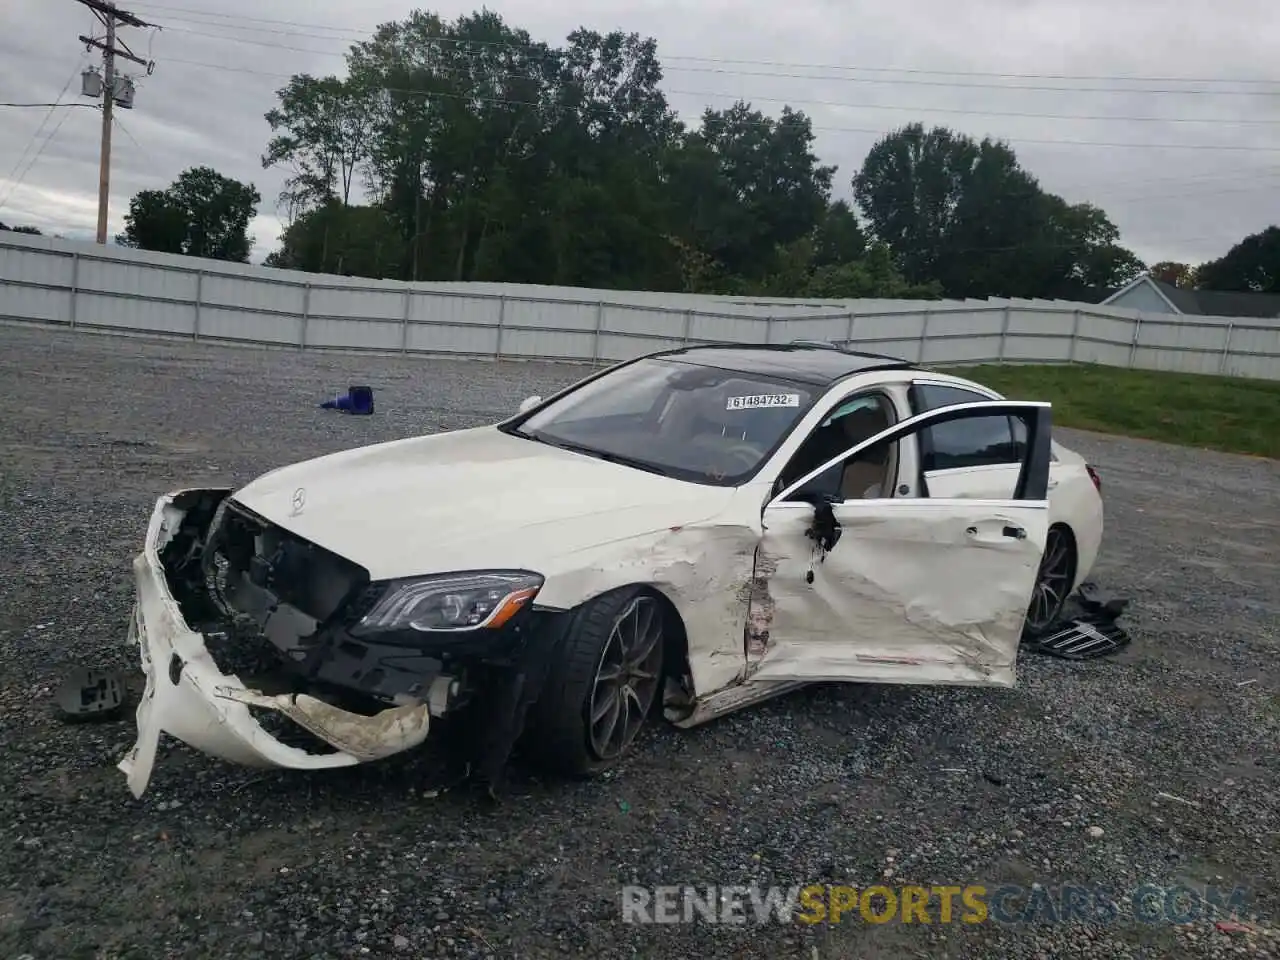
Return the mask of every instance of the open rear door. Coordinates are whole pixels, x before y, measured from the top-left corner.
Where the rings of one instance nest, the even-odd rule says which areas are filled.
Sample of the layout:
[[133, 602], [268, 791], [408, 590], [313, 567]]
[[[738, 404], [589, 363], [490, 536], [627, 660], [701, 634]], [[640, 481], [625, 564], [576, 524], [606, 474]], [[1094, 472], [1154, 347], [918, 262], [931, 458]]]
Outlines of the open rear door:
[[[751, 680], [843, 681], [1010, 686], [1014, 682], [1017, 651], [1049, 525], [1047, 487], [1050, 458], [1050, 407], [1043, 403], [994, 401], [939, 408], [901, 422], [815, 469], [766, 505], [750, 620], [768, 636], [747, 651]], [[1012, 497], [1007, 499], [937, 498], [839, 499], [839, 493], [813, 490], [813, 483], [834, 464], [854, 460], [877, 445], [897, 443], [932, 425], [968, 417], [1011, 417], [1022, 419], [1027, 437]]]

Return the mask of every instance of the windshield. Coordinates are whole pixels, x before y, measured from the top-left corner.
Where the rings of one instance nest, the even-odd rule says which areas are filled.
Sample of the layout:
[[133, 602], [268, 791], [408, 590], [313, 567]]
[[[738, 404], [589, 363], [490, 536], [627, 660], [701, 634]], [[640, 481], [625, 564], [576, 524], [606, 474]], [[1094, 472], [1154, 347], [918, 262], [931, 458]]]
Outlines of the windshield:
[[533, 415], [510, 433], [693, 482], [727, 486], [745, 482], [777, 447], [815, 399], [810, 387], [789, 381], [651, 357], [622, 367], [569, 393]]

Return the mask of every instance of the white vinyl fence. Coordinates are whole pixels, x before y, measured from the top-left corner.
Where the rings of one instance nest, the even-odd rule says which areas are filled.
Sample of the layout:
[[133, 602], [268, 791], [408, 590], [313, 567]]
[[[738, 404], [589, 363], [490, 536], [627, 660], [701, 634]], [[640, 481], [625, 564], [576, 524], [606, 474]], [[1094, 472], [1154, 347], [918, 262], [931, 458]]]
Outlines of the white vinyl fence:
[[612, 362], [657, 350], [704, 342], [783, 343], [798, 339], [827, 340], [927, 364], [991, 362], [1078, 362], [1280, 380], [1280, 320], [1183, 317], [1059, 301], [1023, 300], [909, 301], [880, 300], [790, 301], [482, 283], [408, 283], [303, 273], [0, 232], [0, 320], [116, 332], [313, 349], [364, 350], [477, 357]]

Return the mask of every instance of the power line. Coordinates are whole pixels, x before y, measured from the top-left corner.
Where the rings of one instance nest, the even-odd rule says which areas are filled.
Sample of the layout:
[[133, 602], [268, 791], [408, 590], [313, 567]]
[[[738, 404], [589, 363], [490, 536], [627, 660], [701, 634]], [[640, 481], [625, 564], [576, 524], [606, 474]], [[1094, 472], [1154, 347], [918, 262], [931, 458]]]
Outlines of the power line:
[[[1025, 111], [975, 110], [960, 108], [891, 104], [877, 104], [814, 100], [800, 101], [790, 98], [763, 96], [750, 97], [707, 91], [667, 90], [663, 92], [675, 96], [714, 97], [785, 103], [806, 103], [817, 106], [851, 109], [941, 113], [955, 115], [1097, 122], [1200, 124], [1239, 126], [1280, 126], [1280, 119], [1244, 118], [1153, 116], [1049, 113]], [[170, 28], [176, 31], [232, 43], [245, 43], [275, 49], [281, 49], [345, 59], [346, 53], [339, 51], [302, 48], [266, 41], [204, 33], [183, 28]], [[539, 78], [523, 74], [516, 74], [521, 78], [535, 80]], [[1052, 88], [1069, 92], [1085, 92], [1066, 88]], [[823, 80], [819, 77], [796, 77], [800, 79]], [[1246, 95], [1266, 95], [1257, 90]], [[1138, 91], [1115, 90], [1114, 92], [1134, 93]], [[711, 72], [738, 73], [734, 71], [706, 71]], [[771, 77], [783, 76], [778, 74], [762, 74]], [[263, 73], [267, 75], [287, 76], [283, 74]], [[214, 64], [199, 64], [217, 68]], [[1200, 91], [1211, 95], [1214, 91]]]
[[122, 131], [139, 151], [145, 153], [145, 151], [137, 140], [118, 117], [114, 118], [115, 125]]
[[769, 71], [743, 70], [710, 67], [664, 66], [664, 73], [668, 71], [786, 79], [798, 79], [828, 82], [899, 86], [923, 86], [953, 89], [987, 89], [1005, 91], [1019, 91], [1130, 95], [1227, 96], [1276, 96], [1272, 91], [1250, 90], [1222, 90], [1137, 87], [1090, 87], [1075, 85], [1049, 85], [1005, 84], [985, 82], [971, 82], [959, 83], [954, 81], [824, 75]]
[[119, 128], [137, 149], [140, 155], [152, 173], [160, 179], [163, 175], [152, 154], [138, 140], [124, 124], [119, 117], [114, 117], [115, 126]]
[[[892, 104], [874, 104], [842, 101], [802, 100], [788, 97], [750, 96], [710, 91], [694, 91], [667, 89], [664, 94], [675, 96], [706, 97], [840, 108], [845, 109], [877, 110], [1028, 119], [1065, 120], [1096, 122], [1140, 122], [1182, 124], [1192, 123], [1201, 124], [1246, 126], [1280, 126], [1280, 119], [1195, 117], [1067, 114], [1020, 111], [976, 110], [958, 108]], [[211, 64], [169, 58], [171, 62], [181, 62], [228, 70], [233, 69]], [[312, 51], [331, 56], [344, 56], [334, 51], [324, 52]], [[291, 75], [252, 71], [266, 75], [285, 77]], [[233, 42], [241, 42], [236, 38], [218, 37]], [[516, 75], [524, 79], [538, 79], [527, 75]]]
[[[880, 110], [1031, 119], [1140, 123], [1197, 124], [1236, 126], [1279, 126], [1280, 119], [1081, 114], [988, 110], [912, 105], [809, 100], [763, 96], [746, 98], [733, 94], [708, 91], [667, 90], [674, 96], [744, 99], [783, 103], [806, 103], [811, 105], [847, 109]], [[346, 57], [345, 52], [296, 47], [280, 43], [214, 34], [182, 28], [172, 28], [180, 32], [232, 43], [247, 43], [268, 48], [291, 50], [323, 56]], [[910, 83], [934, 86], [981, 86], [998, 89], [1031, 89], [1027, 87], [968, 84], [958, 85], [935, 81], [876, 80], [854, 77], [830, 78], [769, 73], [760, 73], [756, 75], [774, 78], [789, 76], [798, 79], [867, 82], [887, 84]], [[1153, 92], [1175, 94], [1271, 96], [1267, 91], [1188, 91], [1162, 90]], [[750, 72], [702, 68], [674, 68], [696, 72], [746, 74]], [[1062, 87], [1039, 88], [1057, 92], [1102, 92], [1097, 89]], [[1133, 89], [1111, 88], [1105, 92], [1134, 94], [1144, 91]], [[454, 38], [433, 38], [433, 42], [474, 43]], [[515, 46], [494, 41], [474, 41], [475, 45]], [[182, 61], [191, 64], [221, 69], [221, 65], [202, 63], [198, 61]], [[285, 77], [289, 74], [246, 70], [242, 72], [256, 72], [264, 75]], [[263, 30], [259, 28], [227, 25], [230, 29]], [[263, 22], [290, 23], [262, 18], [246, 18]], [[1229, 81], [1232, 82], [1280, 83], [1276, 81]], [[1197, 82], [1219, 82], [1201, 77]], [[208, 12], [208, 16], [232, 17]], [[318, 37], [327, 40], [342, 39], [337, 37]], [[713, 58], [690, 58], [718, 62]], [[205, 26], [223, 26], [193, 21]], [[205, 12], [189, 11], [204, 16]], [[347, 28], [324, 27], [335, 30]]]
[[25, 179], [30, 170], [39, 159], [60, 130], [69, 113], [64, 112], [60, 116], [58, 121], [42, 143], [20, 175], [11, 184], [10, 189], [0, 203], [0, 210], [4, 207]]
[[[1186, 198], [1194, 198], [1241, 193], [1267, 192], [1272, 193], [1280, 192], [1280, 183], [1269, 183], [1244, 186], [1217, 188], [1206, 190], [1186, 190], [1157, 192], [1125, 197], [1111, 197], [1105, 199], [1105, 204], [1108, 208], [1118, 205], [1177, 201]], [[1280, 174], [1272, 174], [1269, 176], [1280, 176]]]
[[[1162, 183], [1182, 183], [1203, 181], [1235, 181], [1252, 176], [1271, 176], [1280, 174], [1280, 167], [1275, 168], [1251, 169], [1241, 173], [1224, 175], [1220, 173], [1156, 178], [1147, 177], [1121, 182], [1140, 186]], [[294, 74], [228, 66], [208, 62], [170, 57], [167, 62], [279, 79], [290, 79]], [[885, 130], [865, 128], [827, 128], [819, 126], [813, 129], [837, 132], [868, 133], [884, 134]], [[424, 95], [449, 96], [445, 94], [428, 94], [422, 91], [398, 90], [393, 88], [387, 92]], [[1081, 182], [1067, 184], [1065, 189], [1078, 188], [1093, 188], [1097, 184]], [[1159, 148], [1163, 145], [1126, 144], [1120, 146], [1144, 147], [1151, 146]], [[1052, 140], [1037, 140], [1032, 142], [1040, 144], [1057, 144]], [[504, 101], [513, 104], [526, 103], [522, 101]], [[1012, 142], [1027, 142], [1016, 138], [1011, 138]], [[1213, 145], [1206, 145], [1205, 149], [1218, 149]], [[1096, 145], [1086, 141], [1078, 145]], [[1097, 144], [1104, 147], [1112, 144]], [[1269, 148], [1258, 148], [1264, 152]], [[1197, 145], [1178, 145], [1184, 147]]]
[[[853, 77], [833, 77], [705, 68], [673, 67], [663, 62], [663, 71], [699, 72], [844, 82], [876, 82], [884, 84], [907, 84], [952, 87], [972, 87], [1011, 90], [1031, 88], [993, 84], [957, 84], [941, 81], [875, 80]], [[268, 41], [216, 34], [175, 26], [174, 31], [204, 38], [323, 56], [347, 58], [348, 53], [344, 51], [315, 49]], [[1168, 94], [1272, 96], [1280, 96], [1280, 89], [1243, 91], [1173, 90], [1145, 91]], [[1043, 89], [1054, 91], [1076, 93], [1105, 92], [1130, 94], [1143, 93], [1142, 89], [1126, 88], [1094, 88], [1075, 86], [1056, 86]], [[975, 76], [1006, 76], [1012, 78], [1043, 79], [1122, 80], [1125, 78], [1083, 77], [1076, 78], [1066, 75], [975, 74]], [[476, 41], [433, 37], [432, 43], [450, 43], [469, 46], [497, 46], [505, 48], [520, 49], [514, 45], [502, 44], [495, 41]], [[1280, 80], [1215, 80], [1200, 77], [1199, 83], [1235, 83], [1280, 84]], [[696, 61], [770, 65], [769, 61], [733, 61], [691, 57], [665, 59], [684, 59]], [[862, 68], [813, 65], [809, 69], [838, 69], [888, 72], [891, 68]], [[1179, 82], [1177, 78], [1150, 78], [1150, 82]], [[790, 64], [776, 63], [778, 67], [807, 68], [805, 64]], [[337, 41], [343, 38], [298, 34], [324, 40]], [[933, 73], [948, 75], [944, 72], [903, 70], [909, 73]], [[209, 27], [223, 26], [219, 24], [202, 24]]]
[[[835, 101], [810, 100], [798, 101], [788, 98], [753, 96], [738, 99], [789, 104], [793, 102], [815, 106], [868, 110], [892, 110], [908, 112], [955, 114], [964, 115], [1037, 119], [1072, 120], [1095, 122], [1114, 121], [1127, 122], [1194, 123], [1237, 125], [1280, 125], [1280, 119], [1234, 119], [1143, 116], [1061, 114], [1019, 111], [985, 111], [929, 106], [854, 103]], [[733, 95], [706, 92], [669, 91], [676, 95], [726, 97]]]
[[[344, 27], [313, 23], [305, 23], [269, 18], [242, 16], [211, 11], [199, 11], [140, 0], [135, 5], [146, 8], [166, 11], [165, 16], [167, 20], [214, 27], [224, 27], [230, 29], [254, 30], [265, 33], [316, 38], [328, 40], [345, 40], [343, 36], [328, 36], [292, 30], [277, 30], [253, 26], [240, 27], [233, 24], [217, 22], [231, 20], [253, 24], [268, 24], [278, 26], [303, 27], [309, 30], [323, 30], [350, 35], [359, 40], [370, 39], [374, 30], [363, 30], [352, 27]], [[194, 19], [190, 16], [181, 16], [185, 13], [200, 19]], [[485, 41], [489, 43], [501, 43], [496, 41]], [[213, 18], [214, 22], [209, 22], [209, 18]]]
[[[1109, 181], [1110, 186], [1123, 185], [1147, 186], [1152, 184], [1169, 183], [1182, 184], [1209, 181], [1229, 181], [1233, 182], [1253, 177], [1263, 177], [1280, 176], [1280, 167], [1253, 167], [1237, 173], [1229, 174], [1214, 173], [1210, 174], [1186, 175], [1167, 177], [1145, 177], [1120, 181]], [[1074, 181], [1067, 184], [1067, 188], [1093, 188], [1097, 186], [1097, 182]]]
[[[1280, 78], [1173, 77], [1167, 76], [1014, 73], [891, 67], [875, 67], [712, 57], [672, 54], [663, 54], [660, 59], [664, 66], [668, 60], [775, 67], [789, 69], [813, 69], [873, 73], [901, 73], [912, 75], [983, 77], [994, 78], [1118, 82], [1248, 84], [1261, 84], [1280, 86]], [[138, 0], [137, 6], [194, 14], [203, 17], [287, 26], [299, 26], [358, 35], [359, 40], [371, 40], [373, 30], [363, 31], [353, 28], [196, 10], [143, 0]], [[497, 47], [515, 50], [532, 50], [536, 45], [439, 37], [432, 37], [432, 43], [449, 43], [483, 47]], [[230, 29], [256, 29], [260, 32], [281, 33], [257, 28], [245, 28], [169, 15], [168, 19]], [[342, 37], [326, 36], [293, 31], [282, 31], [286, 34], [340, 42]], [[301, 52], [328, 53], [333, 51], [302, 50]], [[1120, 92], [1141, 92], [1134, 89]], [[1073, 88], [1051, 88], [1069, 90]]]
[[[780, 79], [801, 79], [828, 82], [985, 89], [1042, 92], [1216, 96], [1275, 96], [1278, 91], [1260, 90], [1212, 90], [1204, 89], [1061, 85], [1040, 85], [984, 83], [957, 83], [952, 80], [929, 80], [825, 75], [809, 73], [797, 73], [672, 65], [665, 61], [675, 59], [688, 59], [721, 62], [712, 58], [663, 57], [662, 72], [704, 73], [737, 76], [749, 76]], [[213, 23], [178, 16], [170, 19], [202, 26], [332, 41], [345, 41], [349, 38], [291, 31], [270, 30], [260, 27]], [[293, 50], [331, 56], [347, 56], [345, 52], [304, 48], [206, 33], [186, 28], [171, 28], [192, 35], [235, 42], [251, 42]], [[835, 69], [873, 71], [878, 68], [814, 66], [799, 64], [780, 64], [777, 66], [808, 70]], [[432, 38], [432, 42], [482, 45], [491, 44], [502, 45], [495, 41], [473, 41], [454, 38]], [[1280, 84], [1280, 80], [1222, 81], [1222, 82]], [[357, 39], [351, 37], [350, 42], [368, 41], [369, 35], [363, 34]], [[1163, 82], [1176, 82], [1170, 78], [1163, 78]], [[1203, 78], [1194, 82], [1214, 82]], [[882, 68], [887, 72], [896, 68]], [[1075, 79], [1064, 75], [1061, 79]], [[347, 29], [322, 27], [322, 29]], [[350, 30], [354, 35], [360, 31]], [[1007, 75], [1016, 78], [1021, 75]]]
[[92, 107], [95, 105], [76, 103], [57, 103], [59, 102], [26, 103], [0, 102], [0, 107], [26, 108], [47, 107], [51, 108], [70, 107]]
[[[56, 107], [62, 100], [85, 60], [85, 56], [82, 53], [63, 86], [54, 104], [51, 104], [41, 122], [27, 143], [10, 173], [8, 179], [10, 185], [3, 198], [0, 198], [0, 210], [5, 206], [25, 177], [31, 165], [24, 169], [19, 177], [18, 172], [32, 147], [52, 117]], [[31, 163], [43, 152], [43, 146]], [[65, 112], [62, 117], [67, 117]]]
[[[1104, 147], [1122, 149], [1181, 149], [1244, 152], [1280, 153], [1280, 144], [1274, 147], [1232, 144], [1195, 144], [1141, 143], [1085, 140], [1051, 139], [1001, 136], [995, 139], [1024, 144]], [[497, 105], [541, 107], [546, 108], [547, 104], [534, 101], [389, 87], [381, 87], [378, 92], [409, 96], [489, 103]], [[294, 75], [240, 68], [178, 58], [167, 58], [168, 62], [214, 69], [229, 73], [246, 73], [290, 79]], [[843, 127], [811, 124], [811, 129], [817, 132], [868, 134], [882, 136], [889, 132], [884, 128]], [[733, 94], [702, 91], [666, 91], [678, 95], [704, 97], [719, 97], [747, 101], [751, 99]], [[876, 107], [882, 109], [894, 109], [920, 113], [939, 112], [931, 108], [901, 107]], [[803, 106], [810, 101], [786, 100], [781, 102]], [[837, 104], [852, 109], [862, 108], [856, 104]], [[1046, 118], [1045, 115], [1027, 115], [1036, 118]], [[766, 118], [764, 122], [778, 122], [773, 118]]]

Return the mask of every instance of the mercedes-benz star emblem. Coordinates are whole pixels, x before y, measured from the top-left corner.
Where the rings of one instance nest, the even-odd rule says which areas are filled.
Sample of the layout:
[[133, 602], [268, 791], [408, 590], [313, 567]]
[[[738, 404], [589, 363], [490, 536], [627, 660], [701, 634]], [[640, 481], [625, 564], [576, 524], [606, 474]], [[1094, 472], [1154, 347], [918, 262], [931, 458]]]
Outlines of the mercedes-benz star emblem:
[[306, 493], [304, 488], [300, 487], [294, 491], [292, 498], [292, 505], [294, 514], [300, 513], [306, 503]]

